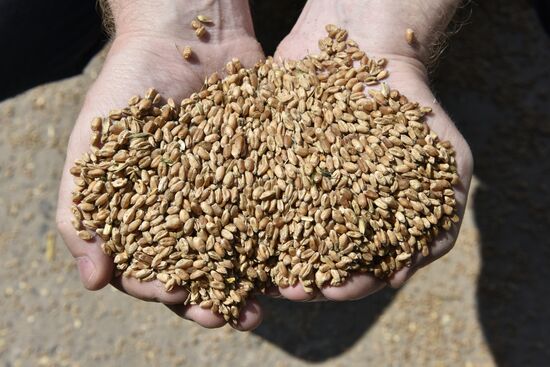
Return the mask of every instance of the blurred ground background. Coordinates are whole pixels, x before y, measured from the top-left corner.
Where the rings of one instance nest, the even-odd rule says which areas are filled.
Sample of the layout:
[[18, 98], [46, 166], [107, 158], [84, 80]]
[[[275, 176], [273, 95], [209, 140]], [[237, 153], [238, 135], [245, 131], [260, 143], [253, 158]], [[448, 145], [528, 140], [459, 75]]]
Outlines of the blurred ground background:
[[[239, 333], [227, 327], [220, 330], [206, 330], [180, 319], [159, 305], [136, 301], [111, 288], [93, 293], [81, 289], [76, 268], [56, 231], [54, 220], [57, 190], [67, 139], [86, 91], [101, 67], [102, 55], [97, 56], [80, 76], [35, 88], [0, 104], [0, 349], [0, 366], [11, 366], [299, 366], [313, 364], [332, 366], [546, 366], [550, 358], [550, 294], [547, 281], [549, 275], [550, 181], [550, 42], [528, 0], [486, 0], [460, 12], [458, 19], [465, 23], [461, 32], [450, 40], [449, 47], [433, 76], [435, 91], [469, 142], [475, 155], [475, 178], [463, 227], [454, 251], [418, 274], [399, 291], [386, 290], [361, 301], [345, 303], [299, 304], [276, 300], [262, 300], [268, 308], [264, 324], [252, 333]], [[276, 20], [275, 2], [256, 2], [255, 16], [270, 16], [258, 25], [258, 34], [269, 51], [282, 33], [273, 33], [274, 24], [291, 25], [294, 18], [288, 14]], [[277, 4], [299, 10], [297, 2], [282, 1]]]

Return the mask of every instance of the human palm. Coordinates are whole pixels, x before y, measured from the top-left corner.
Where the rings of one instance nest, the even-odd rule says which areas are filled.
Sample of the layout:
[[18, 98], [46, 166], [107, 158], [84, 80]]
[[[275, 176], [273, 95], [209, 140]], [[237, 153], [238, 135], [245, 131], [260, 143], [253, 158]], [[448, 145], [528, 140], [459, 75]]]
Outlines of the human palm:
[[[135, 279], [126, 277], [114, 277], [114, 268], [112, 259], [103, 253], [98, 238], [88, 241], [80, 240], [71, 224], [71, 191], [75, 188], [69, 170], [73, 163], [89, 150], [91, 134], [90, 123], [94, 117], [108, 115], [111, 109], [127, 105], [128, 99], [134, 95], [142, 95], [153, 85], [163, 97], [179, 100], [200, 89], [206, 76], [221, 69], [232, 56], [239, 55], [242, 64], [250, 66], [264, 57], [261, 48], [252, 36], [246, 35], [240, 37], [209, 44], [197, 43], [193, 47], [196, 56], [190, 62], [184, 61], [175, 46], [180, 45], [182, 41], [171, 37], [134, 35], [118, 37], [114, 40], [99, 76], [88, 92], [82, 109], [71, 134], [59, 194], [57, 220], [60, 231], [72, 254], [76, 257], [84, 286], [91, 290], [97, 290], [110, 283], [119, 289], [139, 299], [164, 303], [180, 316], [190, 319], [206, 327], [217, 327], [225, 323], [222, 317], [195, 305], [183, 306], [188, 294], [183, 288], [178, 287], [167, 293], [160, 281], [140, 282]], [[254, 327], [260, 319], [259, 308], [255, 302], [250, 302], [244, 311], [238, 328], [247, 329]]]
[[[464, 213], [473, 167], [473, 160], [470, 148], [450, 118], [439, 103], [430, 88], [422, 53], [418, 52], [405, 43], [403, 27], [401, 33], [396, 33], [391, 22], [378, 20], [379, 23], [369, 25], [359, 14], [353, 14], [357, 7], [350, 1], [332, 2], [327, 6], [321, 1], [308, 3], [292, 32], [281, 42], [274, 56], [275, 60], [300, 59], [318, 49], [317, 43], [325, 34], [325, 25], [331, 23], [346, 28], [350, 36], [369, 57], [386, 58], [390, 75], [385, 81], [392, 89], [397, 89], [410, 100], [432, 108], [433, 113], [427, 117], [427, 123], [440, 139], [450, 141], [455, 149], [457, 166], [460, 182], [455, 188], [456, 208], [460, 219]], [[311, 300], [353, 300], [362, 298], [387, 286], [400, 287], [419, 269], [446, 254], [455, 245], [461, 222], [454, 224], [450, 231], [441, 233], [431, 245], [429, 255], [425, 257], [418, 253], [414, 255], [410, 267], [403, 268], [386, 281], [380, 280], [369, 274], [354, 274], [346, 282], [339, 286], [327, 286], [312, 293], [306, 293], [301, 285], [278, 289], [285, 298], [302, 301]], [[390, 2], [377, 5], [380, 10], [387, 9], [395, 5]], [[334, 6], [333, 12], [328, 8]]]

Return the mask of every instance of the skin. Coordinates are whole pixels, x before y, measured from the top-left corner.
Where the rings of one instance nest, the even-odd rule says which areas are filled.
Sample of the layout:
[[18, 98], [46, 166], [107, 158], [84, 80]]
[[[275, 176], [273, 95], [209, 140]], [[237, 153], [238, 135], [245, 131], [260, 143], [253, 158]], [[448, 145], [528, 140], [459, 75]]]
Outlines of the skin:
[[[384, 81], [393, 89], [397, 89], [411, 100], [432, 108], [434, 113], [427, 119], [430, 128], [443, 140], [449, 140], [455, 149], [459, 176], [462, 182], [455, 188], [458, 214], [462, 218], [466, 203], [473, 167], [473, 160], [470, 148], [450, 118], [439, 104], [429, 87], [429, 81], [425, 65], [434, 46], [439, 40], [460, 2], [455, 0], [421, 1], [375, 0], [360, 3], [354, 0], [331, 1], [327, 0], [309, 0], [291, 33], [282, 41], [274, 55], [275, 59], [300, 59], [310, 52], [315, 52], [318, 40], [325, 36], [324, 25], [332, 23], [346, 29], [351, 36], [370, 57], [387, 58], [390, 77]], [[343, 285], [336, 287], [326, 287], [311, 294], [305, 293], [300, 285], [279, 290], [284, 297], [297, 301], [314, 300], [351, 300], [360, 299], [374, 293], [388, 285], [394, 288], [400, 288], [418, 270], [449, 252], [455, 244], [461, 223], [457, 223], [449, 232], [441, 234], [432, 244], [430, 256], [424, 257], [418, 253], [413, 259], [411, 266], [403, 268], [386, 281], [379, 280], [368, 274], [354, 274]], [[405, 41], [405, 31], [408, 28], [414, 29], [416, 41], [412, 46]]]
[[[227, 61], [237, 56], [244, 66], [250, 66], [265, 56], [255, 38], [247, 0], [195, 1], [172, 1], [114, 0], [109, 3], [116, 28], [114, 39], [101, 73], [89, 91], [70, 138], [59, 194], [57, 217], [58, 228], [77, 264], [83, 285], [90, 290], [98, 290], [109, 284], [138, 299], [162, 303], [178, 315], [208, 328], [224, 326], [225, 322], [220, 316], [194, 305], [183, 306], [188, 293], [181, 287], [167, 293], [158, 281], [141, 283], [134, 279], [113, 276], [113, 263], [111, 258], [103, 254], [99, 240], [85, 241], [79, 239], [70, 223], [71, 192], [74, 184], [69, 169], [75, 160], [88, 150], [90, 138], [89, 124], [93, 117], [107, 115], [112, 108], [125, 105], [132, 95], [141, 94], [153, 85], [164, 96], [179, 100], [199, 89], [205, 77], [214, 71], [221, 70]], [[467, 144], [429, 89], [425, 64], [437, 34], [443, 31], [459, 3], [455, 0], [422, 1], [374, 0], [363, 2], [348, 0], [309, 0], [293, 30], [281, 43], [275, 55], [275, 59], [297, 59], [317, 50], [317, 41], [325, 35], [324, 26], [330, 22], [346, 29], [369, 56], [388, 58], [391, 76], [387, 81], [390, 87], [397, 89], [412, 100], [433, 108], [434, 114], [428, 121], [432, 129], [443, 139], [451, 141], [455, 148], [461, 183], [456, 189], [459, 216], [463, 213], [472, 172], [472, 156]], [[429, 257], [414, 257], [412, 267], [403, 269], [386, 282], [364, 274], [355, 274], [340, 287], [326, 287], [311, 294], [305, 293], [300, 285], [283, 289], [272, 289], [268, 295], [299, 301], [324, 300], [350, 300], [362, 298], [383, 288], [388, 284], [393, 287], [400, 287], [420, 268], [442, 256], [454, 246], [460, 225], [455, 225], [452, 230], [436, 239]], [[254, 299], [247, 303], [235, 328], [239, 330], [250, 330], [258, 326], [262, 319], [262, 309]], [[196, 14], [206, 14], [214, 20], [214, 26], [207, 27], [208, 37], [199, 41], [188, 24]], [[190, 45], [196, 57], [184, 62], [174, 46]], [[405, 42], [404, 31], [407, 27], [414, 29], [418, 41], [413, 48]]]

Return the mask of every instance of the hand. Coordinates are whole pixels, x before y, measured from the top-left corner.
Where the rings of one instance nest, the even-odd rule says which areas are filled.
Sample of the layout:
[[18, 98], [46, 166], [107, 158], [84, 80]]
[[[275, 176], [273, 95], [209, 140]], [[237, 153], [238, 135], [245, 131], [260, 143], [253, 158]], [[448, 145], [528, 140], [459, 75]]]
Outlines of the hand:
[[[462, 218], [464, 212], [473, 166], [472, 154], [468, 145], [449, 117], [438, 103], [429, 87], [425, 64], [438, 40], [438, 35], [442, 34], [460, 1], [454, 0], [423, 1], [373, 0], [368, 2], [352, 0], [310, 0], [306, 5], [295, 27], [279, 46], [274, 59], [300, 59], [309, 53], [316, 53], [318, 40], [326, 36], [325, 25], [331, 23], [347, 30], [350, 36], [369, 57], [386, 58], [388, 62], [389, 78], [385, 80], [392, 89], [396, 89], [411, 100], [433, 108], [433, 113], [426, 119], [431, 129], [443, 140], [449, 140], [455, 149], [459, 175], [462, 181], [455, 189], [458, 215]], [[460, 223], [456, 223], [448, 233], [441, 233], [431, 246], [429, 256], [425, 257], [417, 253], [413, 258], [411, 266], [403, 268], [385, 282], [367, 274], [354, 274], [343, 285], [336, 287], [328, 286], [311, 294], [306, 293], [300, 284], [292, 287], [278, 289], [282, 296], [294, 300], [350, 300], [362, 298], [383, 288], [388, 284], [393, 287], [400, 287], [419, 269], [447, 253], [453, 246], [459, 233]], [[405, 41], [405, 31], [409, 27], [416, 32], [416, 42], [411, 46]]]
[[[113, 259], [102, 252], [99, 238], [86, 242], [79, 238], [71, 224], [71, 192], [74, 188], [73, 177], [68, 173], [75, 160], [90, 149], [90, 123], [94, 117], [108, 115], [111, 109], [126, 106], [129, 98], [134, 95], [143, 95], [148, 88], [155, 87], [164, 97], [179, 100], [200, 89], [206, 76], [222, 68], [233, 57], [238, 57], [244, 66], [251, 66], [264, 57], [261, 48], [255, 39], [247, 1], [243, 0], [208, 2], [159, 1], [155, 2], [121, 0], [111, 2], [116, 28], [116, 34], [102, 70], [96, 81], [90, 89], [71, 135], [59, 193], [57, 220], [58, 227], [69, 249], [77, 262], [82, 282], [87, 289], [94, 290], [101, 289], [109, 283], [126, 293], [140, 299], [164, 303], [180, 316], [190, 319], [205, 327], [217, 327], [225, 324], [223, 318], [197, 306], [183, 306], [187, 293], [182, 287], [166, 293], [162, 283], [157, 281], [141, 283], [135, 279], [123, 277], [114, 278]], [[252, 300], [247, 305], [236, 328], [253, 329], [261, 320], [261, 313], [258, 305]], [[213, 18], [213, 25], [207, 28], [209, 35], [202, 40], [198, 39], [189, 24], [199, 13]], [[195, 56], [186, 62], [176, 49], [176, 45], [182, 48], [189, 44]]]

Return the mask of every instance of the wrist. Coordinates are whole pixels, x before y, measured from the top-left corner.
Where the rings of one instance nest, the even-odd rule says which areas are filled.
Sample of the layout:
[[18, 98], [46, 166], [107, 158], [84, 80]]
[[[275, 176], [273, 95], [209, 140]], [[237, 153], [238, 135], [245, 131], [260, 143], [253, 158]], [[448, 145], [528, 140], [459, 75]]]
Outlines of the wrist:
[[202, 1], [188, 0], [159, 0], [155, 1], [141, 0], [109, 0], [108, 5], [114, 21], [116, 36], [141, 35], [159, 35], [176, 39], [194, 41], [198, 40], [190, 24], [195, 17], [200, 14], [207, 16], [213, 20], [212, 26], [207, 27], [209, 40], [217, 41], [236, 36], [254, 35], [252, 22], [247, 0], [221, 0], [217, 1], [211, 0]]
[[[433, 49], [445, 31], [456, 10], [463, 0], [413, 0], [409, 1], [393, 0], [371, 0], [367, 1], [347, 0], [309, 0], [305, 7], [299, 20], [292, 33], [308, 32], [318, 25], [323, 28], [325, 24], [333, 23], [340, 27], [347, 29], [360, 43], [361, 48], [375, 55], [393, 55], [417, 60], [424, 63], [430, 58]], [[409, 28], [413, 29], [415, 34], [415, 42], [412, 46], [407, 43], [405, 37], [405, 31]]]

